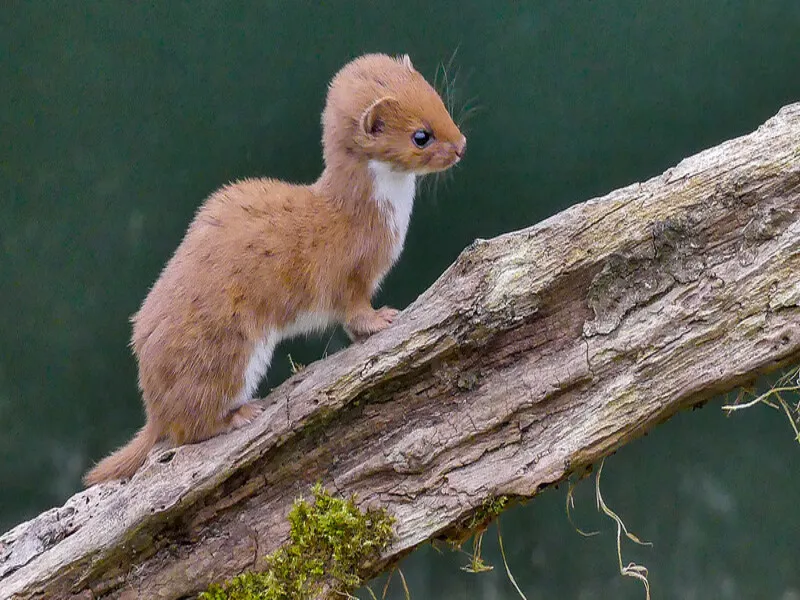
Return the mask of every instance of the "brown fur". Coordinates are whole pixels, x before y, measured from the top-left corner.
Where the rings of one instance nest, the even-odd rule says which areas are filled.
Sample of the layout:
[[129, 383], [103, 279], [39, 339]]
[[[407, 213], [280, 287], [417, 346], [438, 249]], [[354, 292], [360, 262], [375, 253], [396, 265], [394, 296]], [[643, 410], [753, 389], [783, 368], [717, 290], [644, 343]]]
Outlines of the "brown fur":
[[[369, 298], [392, 265], [393, 230], [388, 226], [386, 213], [372, 197], [373, 180], [368, 167], [370, 159], [391, 163], [393, 169], [421, 174], [450, 168], [463, 155], [466, 142], [436, 93], [405, 57], [397, 59], [382, 55], [366, 55], [346, 65], [332, 80], [322, 120], [325, 169], [314, 185], [294, 185], [271, 179], [250, 179], [225, 186], [213, 194], [198, 211], [183, 240], [133, 319], [133, 348], [139, 363], [139, 383], [147, 413], [147, 424], [130, 443], [99, 463], [85, 477], [86, 485], [134, 475], [157, 440], [167, 438], [172, 445], [197, 442], [248, 423], [261, 412], [260, 404], [235, 402], [243, 393], [248, 362], [267, 334], [276, 342], [292, 335], [293, 327], [306, 331], [315, 327], [299, 327], [305, 315], [327, 315], [317, 321], [342, 322], [352, 338], [362, 338], [387, 327], [398, 312], [391, 308], [373, 309]], [[421, 128], [432, 130], [436, 139], [422, 150], [412, 143], [413, 132]]]

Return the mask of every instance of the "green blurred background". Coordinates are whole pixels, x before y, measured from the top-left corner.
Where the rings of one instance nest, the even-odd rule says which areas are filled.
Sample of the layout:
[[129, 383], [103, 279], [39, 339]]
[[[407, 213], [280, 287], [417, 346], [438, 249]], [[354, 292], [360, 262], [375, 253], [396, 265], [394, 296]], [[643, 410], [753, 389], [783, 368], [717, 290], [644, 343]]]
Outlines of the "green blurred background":
[[[0, 4], [0, 352], [0, 531], [63, 501], [80, 488], [79, 477], [90, 464], [127, 439], [143, 422], [127, 323], [181, 237], [199, 202], [222, 183], [247, 176], [268, 175], [295, 181], [312, 181], [321, 169], [319, 118], [328, 79], [348, 59], [365, 52], [410, 53], [418, 69], [432, 79], [439, 63], [455, 55], [457, 103], [479, 106], [466, 126], [470, 150], [449, 183], [419, 196], [403, 257], [384, 285], [380, 301], [403, 307], [429, 286], [471, 240], [525, 227], [578, 202], [659, 173], [694, 152], [754, 129], [786, 103], [800, 100], [800, 1], [792, 0], [453, 2], [52, 2], [33, 0]], [[655, 598], [800, 598], [798, 517], [800, 451], [783, 416], [764, 407], [726, 419], [715, 402], [701, 411], [683, 414], [617, 453], [604, 467], [604, 498], [652, 548], [625, 548], [625, 557], [648, 565]], [[617, 574], [613, 525], [595, 513], [592, 484], [585, 481], [576, 492], [578, 525], [604, 533], [587, 540], [576, 533], [564, 515], [565, 490], [551, 491], [503, 516], [504, 543], [512, 571], [528, 598], [644, 598], [640, 585]], [[414, 598], [517, 598], [501, 566], [493, 528], [484, 542], [486, 559], [496, 567], [493, 572], [474, 576], [459, 570], [468, 557], [424, 548], [402, 563]], [[267, 385], [277, 384], [288, 372], [286, 352], [305, 363], [345, 344], [340, 332], [316, 342], [295, 342], [279, 351]], [[403, 596], [395, 579], [393, 597]]]

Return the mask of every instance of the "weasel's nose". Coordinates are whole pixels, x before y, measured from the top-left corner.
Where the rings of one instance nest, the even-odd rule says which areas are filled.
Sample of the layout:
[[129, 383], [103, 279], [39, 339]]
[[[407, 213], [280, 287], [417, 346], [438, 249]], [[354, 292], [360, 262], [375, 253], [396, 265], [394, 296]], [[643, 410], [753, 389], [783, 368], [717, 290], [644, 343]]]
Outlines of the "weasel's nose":
[[466, 138], [462, 135], [461, 139], [459, 144], [456, 143], [455, 152], [459, 159], [461, 159], [465, 153], [467, 142]]

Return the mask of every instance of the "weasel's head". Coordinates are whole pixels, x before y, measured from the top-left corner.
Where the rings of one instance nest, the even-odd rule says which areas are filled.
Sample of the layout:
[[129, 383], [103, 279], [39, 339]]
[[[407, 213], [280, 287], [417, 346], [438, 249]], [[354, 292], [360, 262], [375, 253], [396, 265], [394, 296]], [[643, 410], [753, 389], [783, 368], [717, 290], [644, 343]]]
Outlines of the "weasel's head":
[[324, 156], [328, 165], [338, 152], [362, 160], [376, 160], [387, 163], [395, 170], [423, 174], [444, 170], [456, 164], [465, 153], [466, 139], [455, 124], [437, 92], [415, 69], [407, 55], [395, 58], [380, 54], [370, 54], [356, 59], [345, 66], [332, 80], [322, 118]]

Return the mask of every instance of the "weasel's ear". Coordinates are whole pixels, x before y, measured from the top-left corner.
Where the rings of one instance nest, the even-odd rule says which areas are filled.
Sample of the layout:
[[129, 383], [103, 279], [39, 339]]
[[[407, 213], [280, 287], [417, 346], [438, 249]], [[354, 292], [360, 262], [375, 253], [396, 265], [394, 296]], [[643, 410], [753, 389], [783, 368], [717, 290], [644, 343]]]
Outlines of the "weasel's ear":
[[403, 64], [408, 70], [413, 71], [414, 69], [412, 62], [408, 54], [404, 54], [403, 56], [402, 54], [402, 62]]
[[376, 101], [365, 110], [362, 114], [360, 122], [361, 131], [369, 137], [374, 137], [380, 134], [383, 130], [388, 116], [397, 110], [399, 103], [395, 98], [387, 96]]

